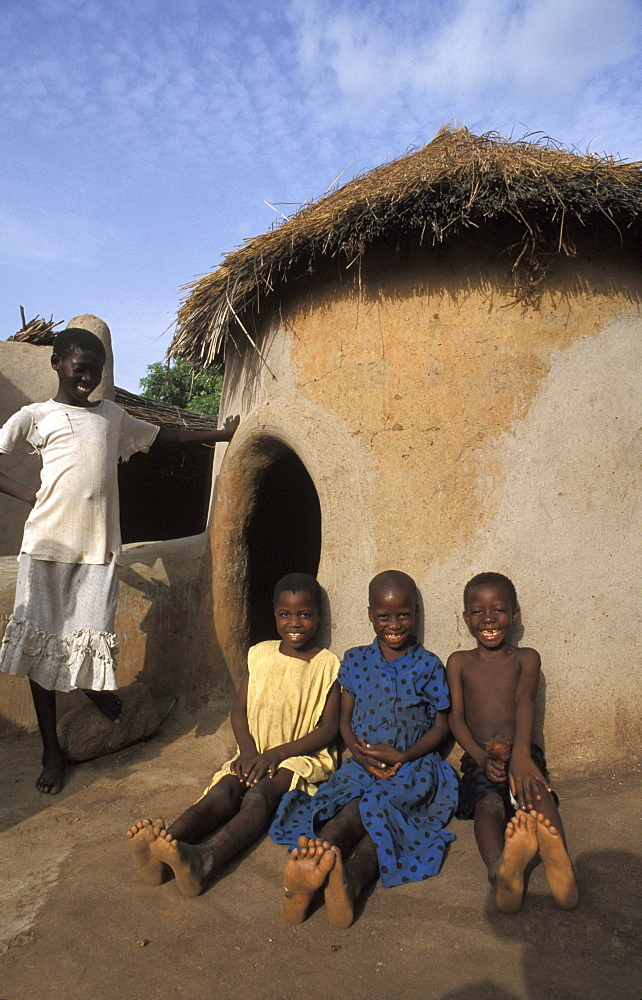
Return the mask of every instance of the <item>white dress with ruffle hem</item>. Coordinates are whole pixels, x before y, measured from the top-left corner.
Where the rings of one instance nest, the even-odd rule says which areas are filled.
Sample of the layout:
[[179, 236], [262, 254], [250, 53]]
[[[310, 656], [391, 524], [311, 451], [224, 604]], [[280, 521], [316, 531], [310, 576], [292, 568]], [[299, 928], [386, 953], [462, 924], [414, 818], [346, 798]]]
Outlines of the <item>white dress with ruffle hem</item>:
[[160, 428], [132, 417], [115, 403], [105, 399], [96, 407], [75, 407], [53, 401], [25, 406], [0, 428], [0, 453], [10, 453], [19, 442], [28, 442], [42, 456], [43, 468], [36, 503], [26, 523], [19, 561], [14, 611], [8, 623], [0, 651], [0, 671], [16, 676], [27, 676], [48, 690], [69, 691], [74, 689], [109, 690], [117, 689], [114, 655], [117, 649], [114, 622], [118, 596], [118, 563], [121, 548], [117, 475], [117, 461], [127, 459], [136, 451], [148, 451]]

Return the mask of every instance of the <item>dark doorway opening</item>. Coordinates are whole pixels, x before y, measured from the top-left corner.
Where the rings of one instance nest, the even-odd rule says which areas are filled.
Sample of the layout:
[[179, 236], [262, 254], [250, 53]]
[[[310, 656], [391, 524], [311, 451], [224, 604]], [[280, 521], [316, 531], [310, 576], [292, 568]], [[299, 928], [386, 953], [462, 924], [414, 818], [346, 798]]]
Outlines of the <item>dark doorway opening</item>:
[[119, 463], [118, 470], [122, 543], [165, 540], [184, 537], [201, 533], [206, 529], [212, 479], [213, 449], [191, 445], [179, 447], [160, 444], [156, 441], [149, 453], [136, 453], [125, 463]]
[[281, 577], [290, 572], [304, 572], [316, 576], [321, 552], [321, 510], [316, 488], [304, 465], [295, 453], [288, 450], [268, 467], [261, 478], [247, 533], [249, 579], [249, 638], [252, 643], [277, 638], [272, 607], [272, 598], [275, 585]]

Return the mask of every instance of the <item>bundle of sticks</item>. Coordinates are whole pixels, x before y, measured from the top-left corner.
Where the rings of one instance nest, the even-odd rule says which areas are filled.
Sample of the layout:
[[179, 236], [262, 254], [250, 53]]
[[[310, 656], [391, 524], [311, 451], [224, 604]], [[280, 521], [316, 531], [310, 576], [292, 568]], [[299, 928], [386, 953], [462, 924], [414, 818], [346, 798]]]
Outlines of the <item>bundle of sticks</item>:
[[23, 305], [19, 307], [22, 321], [22, 327], [12, 336], [8, 338], [10, 340], [27, 342], [39, 345], [51, 345], [55, 334], [55, 328], [61, 326], [64, 321], [55, 322], [52, 315], [48, 321], [37, 316], [27, 322]]

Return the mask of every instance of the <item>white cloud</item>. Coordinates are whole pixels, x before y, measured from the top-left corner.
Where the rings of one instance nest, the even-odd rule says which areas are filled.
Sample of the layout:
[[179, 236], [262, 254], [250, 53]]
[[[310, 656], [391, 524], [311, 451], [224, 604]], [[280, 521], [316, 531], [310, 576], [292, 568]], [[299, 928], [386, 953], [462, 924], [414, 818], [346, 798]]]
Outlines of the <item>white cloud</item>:
[[[448, 17], [439, 4], [413, 5], [395, 5], [400, 15], [394, 23], [387, 18], [382, 3], [375, 2], [355, 12], [351, 4], [330, 4], [315, 0], [294, 0], [289, 9], [292, 29], [297, 41], [298, 66], [311, 84], [318, 79], [333, 97], [324, 107], [315, 108], [315, 94], [307, 104], [320, 129], [364, 128], [364, 122], [383, 133], [413, 120], [433, 128], [450, 118], [484, 121], [486, 129], [504, 121], [527, 120], [526, 129], [550, 122], [576, 125], [582, 114], [589, 124], [593, 110], [587, 101], [600, 79], [613, 94], [613, 113], [622, 105], [618, 85], [620, 77], [627, 77], [630, 90], [640, 96], [642, 77], [637, 60], [642, 36], [642, 7], [634, 0], [532, 0], [520, 3], [503, 0], [466, 0], [451, 4]], [[559, 138], [574, 141], [562, 133]]]

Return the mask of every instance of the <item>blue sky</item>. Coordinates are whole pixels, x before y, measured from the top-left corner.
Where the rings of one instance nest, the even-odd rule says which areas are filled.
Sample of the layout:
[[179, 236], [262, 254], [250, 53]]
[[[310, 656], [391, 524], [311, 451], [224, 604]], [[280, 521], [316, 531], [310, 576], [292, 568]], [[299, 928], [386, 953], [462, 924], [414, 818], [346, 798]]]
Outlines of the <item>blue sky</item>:
[[19, 309], [66, 321], [85, 311], [102, 316], [113, 330], [117, 384], [135, 391], [147, 365], [164, 355], [184, 283], [211, 269], [244, 238], [266, 231], [279, 217], [264, 200], [288, 214], [308, 198], [318, 198], [347, 166], [344, 181], [431, 139], [444, 122], [456, 120], [477, 133], [493, 129], [516, 138], [539, 130], [572, 147], [642, 160], [642, 3], [638, 0], [344, 0], [5, 0], [0, 6], [0, 337], [8, 337], [20, 326]]

